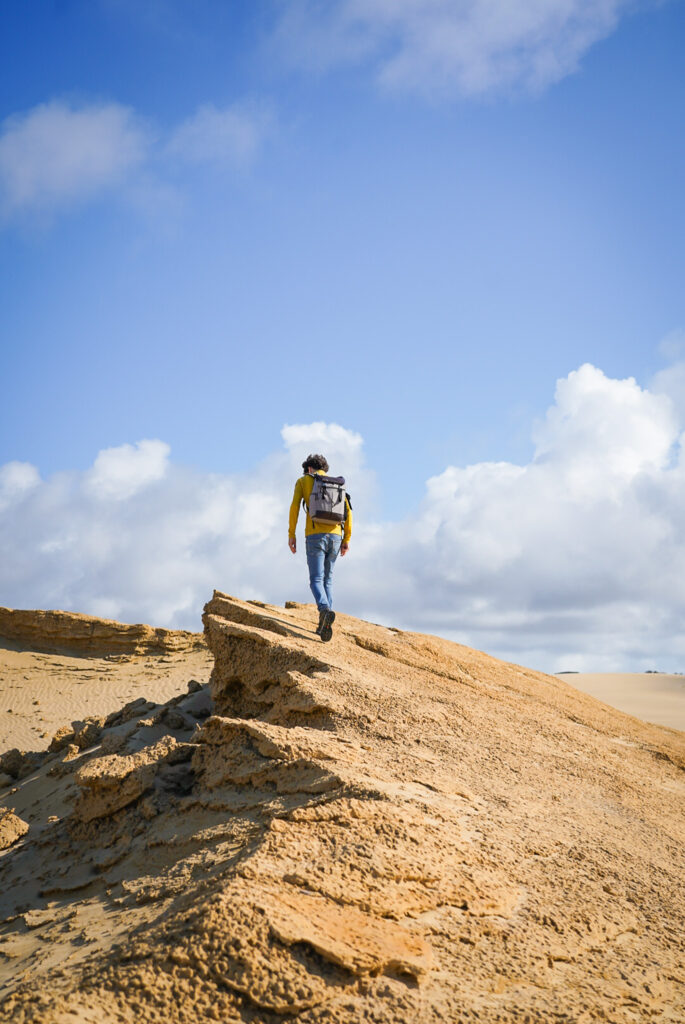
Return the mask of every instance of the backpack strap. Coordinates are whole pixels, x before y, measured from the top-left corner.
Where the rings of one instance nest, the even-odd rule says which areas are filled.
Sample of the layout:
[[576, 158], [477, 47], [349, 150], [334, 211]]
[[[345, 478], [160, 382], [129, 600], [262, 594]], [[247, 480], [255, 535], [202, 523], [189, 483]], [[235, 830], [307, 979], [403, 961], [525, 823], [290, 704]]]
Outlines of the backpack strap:
[[[309, 509], [308, 510], [308, 505], [304, 497], [302, 499], [302, 506], [304, 510], [308, 513]], [[312, 475], [310, 474], [306, 474], [300, 479], [304, 480], [308, 477]], [[312, 489], [313, 487], [313, 482], [312, 484]], [[312, 476], [312, 480], [314, 479]]]

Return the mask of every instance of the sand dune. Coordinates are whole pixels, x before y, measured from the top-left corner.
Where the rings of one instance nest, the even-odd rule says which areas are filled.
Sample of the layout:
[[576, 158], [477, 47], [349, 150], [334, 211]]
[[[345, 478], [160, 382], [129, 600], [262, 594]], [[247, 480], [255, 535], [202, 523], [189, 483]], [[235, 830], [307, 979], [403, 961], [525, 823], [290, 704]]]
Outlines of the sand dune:
[[[141, 686], [175, 672], [176, 695], [147, 701], [60, 730], [47, 750], [3, 754], [0, 769], [10, 775], [0, 793], [0, 954], [0, 1018], [23, 1022], [262, 1022], [506, 1022], [682, 1020], [685, 1015], [683, 966], [685, 834], [683, 815], [685, 734], [642, 722], [604, 705], [566, 683], [433, 637], [398, 632], [340, 615], [333, 641], [325, 646], [312, 633], [315, 616], [310, 606], [271, 607], [214, 594], [203, 620], [214, 664], [209, 685], [189, 681], [182, 659], [208, 656], [199, 648], [153, 665], [143, 653], [116, 664]], [[58, 667], [67, 687], [83, 663], [62, 653]]]
[[685, 730], [685, 676], [660, 673], [562, 673], [558, 675], [571, 685], [624, 712], [648, 722], [680, 730]]
[[201, 634], [152, 628], [146, 625], [129, 625], [68, 612], [25, 611], [0, 608], [0, 753], [12, 747], [30, 750], [46, 749], [55, 730], [71, 721], [110, 714], [128, 701], [143, 696], [160, 704], [177, 695], [191, 677], [207, 682], [213, 661]]

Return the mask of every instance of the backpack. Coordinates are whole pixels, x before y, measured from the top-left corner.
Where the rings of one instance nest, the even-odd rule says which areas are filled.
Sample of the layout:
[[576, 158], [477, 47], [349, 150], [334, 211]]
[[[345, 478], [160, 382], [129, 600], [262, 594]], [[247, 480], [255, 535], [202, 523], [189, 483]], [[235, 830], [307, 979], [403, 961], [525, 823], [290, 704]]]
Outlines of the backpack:
[[313, 522], [331, 525], [342, 525], [347, 517], [346, 497], [349, 503], [349, 498], [344, 489], [345, 481], [344, 477], [331, 477], [318, 474], [313, 477], [313, 485], [308, 507], [308, 513]]

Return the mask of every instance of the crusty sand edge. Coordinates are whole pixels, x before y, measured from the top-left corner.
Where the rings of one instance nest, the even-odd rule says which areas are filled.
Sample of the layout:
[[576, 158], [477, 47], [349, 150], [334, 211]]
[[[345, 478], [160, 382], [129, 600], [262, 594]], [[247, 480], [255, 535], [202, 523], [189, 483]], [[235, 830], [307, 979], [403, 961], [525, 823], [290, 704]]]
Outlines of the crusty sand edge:
[[101, 656], [121, 654], [138, 655], [192, 650], [205, 647], [203, 634], [168, 629], [141, 624], [127, 624], [83, 614], [57, 610], [25, 610], [0, 607], [0, 637], [26, 649], [50, 653], [86, 653]]

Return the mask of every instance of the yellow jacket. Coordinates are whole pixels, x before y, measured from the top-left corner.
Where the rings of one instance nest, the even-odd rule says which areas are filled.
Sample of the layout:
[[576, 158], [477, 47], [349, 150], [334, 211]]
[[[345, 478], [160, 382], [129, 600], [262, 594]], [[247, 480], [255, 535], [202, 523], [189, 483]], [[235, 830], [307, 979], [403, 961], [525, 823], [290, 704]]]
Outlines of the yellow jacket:
[[[289, 537], [294, 539], [301, 504], [304, 499], [307, 508], [313, 487], [313, 477], [310, 473], [296, 480], [289, 516]], [[341, 524], [314, 523], [307, 512], [305, 536], [316, 533], [328, 533], [343, 534], [343, 543], [349, 543], [352, 530], [352, 510], [346, 498], [347, 516], [344, 525], [344, 532]], [[318, 475], [324, 475], [323, 471], [319, 470]]]

